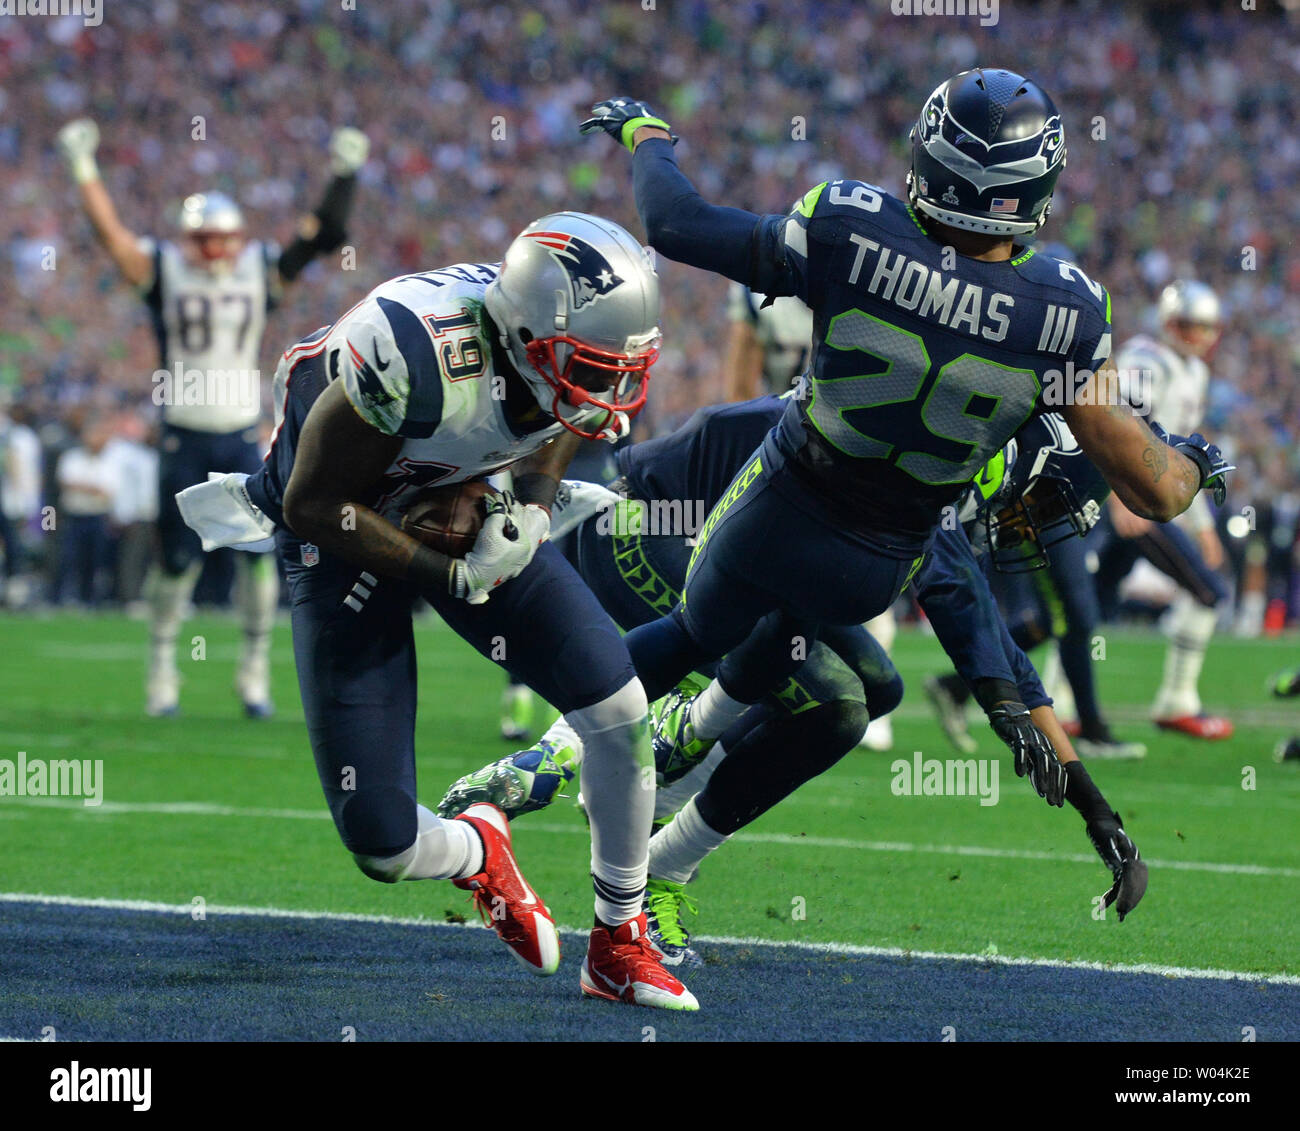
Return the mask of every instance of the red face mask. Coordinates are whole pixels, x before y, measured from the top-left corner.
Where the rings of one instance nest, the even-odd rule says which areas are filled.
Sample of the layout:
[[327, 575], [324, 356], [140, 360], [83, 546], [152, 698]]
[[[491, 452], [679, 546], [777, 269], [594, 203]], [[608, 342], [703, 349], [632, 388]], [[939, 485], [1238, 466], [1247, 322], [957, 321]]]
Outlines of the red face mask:
[[227, 260], [233, 261], [242, 249], [245, 237], [238, 233], [216, 232], [197, 232], [191, 234], [192, 245], [199, 259], [206, 263], [216, 263]]
[[1222, 335], [1221, 325], [1190, 322], [1174, 318], [1167, 323], [1170, 333], [1193, 355], [1208, 362], [1216, 351]]
[[[564, 335], [529, 341], [525, 347], [528, 361], [555, 393], [550, 412], [567, 429], [585, 439], [594, 440], [615, 421], [615, 413], [622, 413], [630, 418], [639, 413], [646, 403], [649, 370], [658, 358], [659, 349], [652, 346], [646, 352], [632, 356], [601, 350]], [[561, 402], [571, 407], [603, 410], [605, 415], [592, 430], [584, 430], [565, 419], [560, 410]], [[561, 371], [556, 354], [556, 345], [569, 347], [571, 351]], [[601, 392], [612, 387], [613, 396], [606, 400], [596, 396], [585, 385], [596, 385]]]

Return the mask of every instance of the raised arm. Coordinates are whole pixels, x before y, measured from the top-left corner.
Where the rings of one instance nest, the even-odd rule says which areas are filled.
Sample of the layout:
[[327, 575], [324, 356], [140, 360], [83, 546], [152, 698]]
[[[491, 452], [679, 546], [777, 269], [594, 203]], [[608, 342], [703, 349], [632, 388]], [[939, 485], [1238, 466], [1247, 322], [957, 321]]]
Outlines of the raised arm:
[[315, 211], [302, 217], [294, 240], [282, 251], [277, 262], [279, 284], [291, 284], [314, 257], [335, 251], [347, 239], [346, 224], [355, 197], [357, 174], [367, 159], [370, 142], [363, 132], [349, 126], [334, 131], [330, 141], [330, 165], [332, 176], [320, 204]]
[[121, 222], [101, 178], [95, 157], [99, 137], [97, 125], [89, 119], [79, 119], [64, 126], [57, 135], [58, 148], [78, 185], [83, 206], [99, 241], [107, 251], [121, 273], [134, 287], [145, 287], [150, 281], [154, 272], [151, 257], [140, 247], [138, 237]]
[[619, 97], [595, 104], [592, 117], [579, 126], [583, 133], [603, 130], [634, 154], [633, 167], [635, 200], [651, 247], [671, 259], [723, 275], [748, 286], [754, 283], [755, 232], [761, 217], [753, 212], [709, 204], [677, 167], [673, 151], [674, 138], [666, 123], [643, 102]]

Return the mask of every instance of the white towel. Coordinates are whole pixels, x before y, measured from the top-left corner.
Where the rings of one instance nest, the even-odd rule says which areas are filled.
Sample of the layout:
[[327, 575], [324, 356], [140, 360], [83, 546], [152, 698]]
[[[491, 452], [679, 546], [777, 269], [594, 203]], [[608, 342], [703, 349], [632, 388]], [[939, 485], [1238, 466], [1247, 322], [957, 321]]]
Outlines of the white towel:
[[552, 510], [550, 539], [555, 540], [574, 529], [589, 517], [616, 504], [620, 499], [619, 495], [600, 485], [583, 481], [562, 480]]
[[242, 473], [209, 473], [208, 481], [182, 490], [175, 497], [182, 516], [187, 525], [199, 535], [205, 552], [226, 547], [252, 552], [264, 552], [274, 549], [275, 523], [250, 500], [245, 484], [249, 475]]

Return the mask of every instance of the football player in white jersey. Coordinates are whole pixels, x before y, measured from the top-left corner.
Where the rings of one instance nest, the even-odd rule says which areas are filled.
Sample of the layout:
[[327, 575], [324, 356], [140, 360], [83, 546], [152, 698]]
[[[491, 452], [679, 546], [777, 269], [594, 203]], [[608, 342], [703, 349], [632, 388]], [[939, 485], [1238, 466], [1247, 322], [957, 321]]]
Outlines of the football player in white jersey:
[[[462, 264], [389, 280], [340, 318], [287, 351], [276, 373], [277, 433], [264, 467], [251, 478], [199, 485], [185, 496], [229, 505], [254, 521], [249, 541], [265, 533], [262, 515], [278, 526], [277, 543], [291, 592], [294, 646], [308, 730], [323, 788], [340, 836], [364, 874], [380, 881], [449, 878], [468, 890], [519, 960], [539, 975], [556, 972], [559, 940], [548, 911], [516, 870], [504, 815], [493, 805], [473, 805], [454, 821], [418, 803], [415, 775], [416, 668], [410, 609], [423, 596], [457, 633], [561, 711], [586, 743], [582, 785], [591, 826], [596, 918], [580, 979], [589, 996], [663, 1008], [696, 1009], [695, 998], [663, 966], [649, 942], [643, 906], [654, 795], [646, 697], [618, 628], [547, 535], [561, 475], [583, 440], [618, 438], [645, 402], [647, 376], [658, 352], [659, 284], [649, 255], [627, 232], [609, 221], [579, 213], [557, 213], [535, 222], [510, 245], [503, 264]], [[452, 559], [404, 533], [395, 523], [426, 486], [478, 480], [509, 467], [514, 494], [495, 496], [474, 546], [465, 558]]]
[[[96, 159], [98, 127], [84, 118], [60, 129], [57, 144], [80, 188], [81, 200], [97, 237], [127, 281], [139, 291], [149, 309], [159, 344], [160, 364], [148, 392], [162, 408], [160, 443], [159, 559], [147, 586], [151, 607], [151, 652], [146, 688], [146, 711], [153, 716], [173, 715], [178, 711], [180, 678], [176, 662], [176, 642], [184, 612], [202, 567], [199, 540], [182, 522], [174, 500], [175, 492], [211, 471], [255, 470], [262, 459], [257, 429], [262, 413], [258, 354], [268, 311], [311, 259], [342, 245], [359, 169], [367, 159], [368, 139], [356, 128], [337, 129], [330, 140], [331, 179], [319, 208], [300, 222], [298, 235], [285, 249], [248, 237], [240, 207], [223, 193], [192, 194], [181, 206], [179, 240], [140, 238], [121, 222], [100, 176]], [[268, 649], [278, 598], [278, 578], [270, 557], [240, 555], [234, 596], [244, 635], [235, 684], [249, 718], [266, 718], [272, 713]]]
[[729, 402], [747, 401], [766, 394], [779, 395], [788, 391], [803, 372], [810, 357], [813, 328], [812, 310], [797, 297], [783, 296], [771, 301], [738, 283], [733, 283], [729, 291], [728, 314], [730, 325], [724, 371], [725, 396]]
[[[1197, 683], [1220, 607], [1230, 595], [1218, 571], [1225, 558], [1208, 499], [1201, 497], [1171, 523], [1158, 524], [1134, 515], [1112, 494], [1107, 513], [1111, 536], [1100, 550], [1097, 582], [1104, 601], [1141, 556], [1175, 580], [1181, 587], [1169, 617], [1169, 640], [1162, 682], [1150, 712], [1157, 727], [1205, 739], [1227, 739], [1234, 731], [1229, 719], [1203, 713]], [[1165, 288], [1158, 301], [1159, 337], [1139, 335], [1120, 346], [1115, 359], [1130, 402], [1169, 432], [1190, 435], [1200, 429], [1206, 405], [1210, 375], [1208, 364], [1222, 332], [1221, 305], [1215, 292], [1203, 283], [1179, 279]]]
[[[796, 296], [784, 296], [771, 300], [736, 282], [729, 289], [728, 308], [730, 327], [724, 370], [724, 388], [728, 402], [747, 401], [767, 393], [779, 395], [790, 389], [802, 375], [811, 356], [813, 317], [811, 309]], [[892, 719], [888, 714], [872, 718], [859, 745], [875, 751], [888, 751], [893, 746]], [[896, 620], [892, 608], [864, 625], [889, 656], [896, 633]]]

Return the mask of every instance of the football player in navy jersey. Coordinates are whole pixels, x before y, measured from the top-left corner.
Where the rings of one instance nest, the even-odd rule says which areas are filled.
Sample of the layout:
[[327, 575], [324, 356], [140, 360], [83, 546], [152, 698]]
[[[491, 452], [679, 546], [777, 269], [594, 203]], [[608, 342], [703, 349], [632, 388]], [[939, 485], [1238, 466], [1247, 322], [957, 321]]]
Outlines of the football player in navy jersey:
[[[317, 211], [300, 221], [298, 236], [285, 248], [248, 237], [242, 211], [234, 201], [220, 192], [195, 193], [181, 204], [179, 240], [139, 238], [119, 218], [95, 161], [99, 130], [93, 121], [81, 118], [60, 129], [57, 144], [80, 190], [82, 202], [96, 235], [127, 282], [138, 289], [149, 310], [157, 338], [161, 368], [148, 390], [162, 407], [159, 485], [159, 560], [148, 581], [151, 610], [151, 653], [146, 686], [146, 712], [153, 716], [175, 715], [179, 706], [180, 675], [176, 662], [176, 643], [184, 613], [202, 567], [199, 540], [181, 519], [174, 497], [179, 490], [214, 471], [255, 471], [262, 459], [258, 428], [263, 416], [258, 360], [267, 314], [312, 259], [342, 246], [359, 170], [366, 160], [369, 143], [364, 133], [348, 126], [335, 131], [330, 140], [330, 180]], [[269, 647], [278, 598], [278, 578], [269, 557], [238, 556], [235, 600], [245, 634], [235, 684], [249, 718], [271, 716]]]
[[[682, 913], [697, 910], [687, 887], [708, 852], [693, 843], [690, 828], [705, 829], [710, 852], [811, 778], [823, 773], [855, 746], [867, 719], [886, 718], [902, 698], [902, 680], [880, 646], [860, 625], [827, 629], [787, 684], [747, 712], [694, 767], [657, 766], [656, 823], [660, 828], [651, 845], [646, 907], [650, 937], [670, 965], [698, 963]], [[709, 510], [783, 411], [790, 394], [701, 409], [675, 433], [631, 446], [618, 456], [620, 475], [610, 486], [617, 494], [566, 481], [553, 533], [558, 544], [620, 627], [628, 631], [670, 611], [679, 598], [691, 552], [693, 522], [664, 521]], [[990, 724], [1015, 755], [1017, 771], [1057, 776], [1051, 799], [1059, 806], [1065, 789], [1114, 880], [1105, 905], [1117, 900], [1121, 921], [1142, 896], [1146, 871], [1137, 849], [1073, 752], [1034, 670], [1004, 625], [962, 526], [942, 530], [914, 583], [918, 599], [967, 688], [990, 707]], [[437, 811], [456, 816], [474, 802], [491, 801], [512, 817], [545, 808], [574, 777], [583, 757], [582, 739], [561, 716], [534, 746], [464, 776], [451, 785]], [[1054, 529], [1093, 500], [1057, 499], [1055, 432], [1033, 420], [994, 462], [1000, 478], [1009, 460], [1015, 472], [1005, 480], [982, 476], [981, 483], [1015, 517], [1051, 515]]]
[[[392, 278], [331, 324], [287, 350], [276, 373], [277, 434], [261, 472], [200, 485], [184, 495], [228, 501], [239, 512], [273, 524], [291, 592], [294, 648], [307, 725], [320, 779], [340, 836], [364, 874], [382, 882], [446, 877], [474, 893], [480, 909], [522, 963], [538, 974], [554, 974], [559, 962], [559, 938], [550, 914], [516, 869], [504, 815], [493, 805], [477, 805], [448, 821], [418, 803], [415, 771], [416, 672], [411, 609], [421, 596], [465, 639], [565, 713], [588, 749], [582, 777], [591, 827], [596, 919], [581, 972], [581, 991], [597, 998], [671, 1009], [696, 1009], [696, 999], [662, 964], [648, 941], [642, 906], [653, 805], [646, 699], [621, 635], [578, 575], [547, 538], [560, 476], [583, 440], [618, 438], [645, 402], [648, 373], [658, 353], [659, 283], [648, 252], [621, 227], [593, 215], [559, 212], [536, 221], [512, 242], [502, 264], [464, 264]], [[480, 479], [509, 468], [514, 492], [496, 496], [470, 553], [455, 560], [403, 532], [396, 522], [425, 487]]]
[[1227, 467], [1211, 444], [1176, 438], [1168, 445], [1134, 414], [1114, 389], [1109, 295], [1076, 267], [1018, 247], [1015, 240], [1044, 224], [1065, 158], [1064, 131], [1053, 101], [1033, 81], [1006, 70], [973, 69], [943, 82], [927, 100], [913, 131], [907, 201], [860, 181], [839, 179], [812, 188], [790, 214], [764, 216], [707, 203], [677, 168], [668, 124], [643, 103], [621, 97], [596, 104], [582, 131], [604, 131], [632, 151], [636, 203], [653, 248], [670, 258], [716, 272], [768, 296], [797, 295], [814, 311], [814, 348], [806, 396], [794, 401], [712, 511], [698, 540], [681, 601], [672, 614], [629, 635], [639, 674], [653, 699], [698, 664], [723, 656], [718, 676], [702, 695], [661, 719], [655, 741], [689, 758], [701, 758], [720, 734], [793, 669], [791, 638], [816, 639], [822, 625], [863, 623], [890, 606], [920, 566], [941, 516], [1017, 429], [1035, 413], [1058, 407], [1082, 446], [1130, 510], [1163, 522], [1186, 509], [1204, 485], [1221, 491]]

